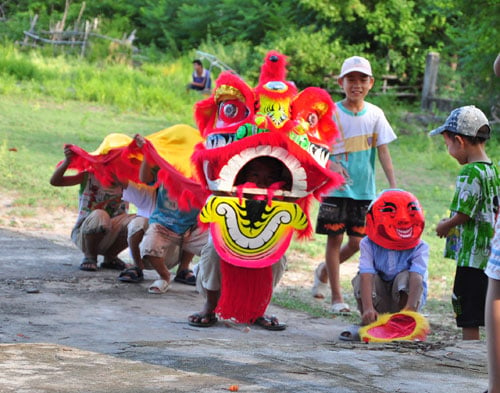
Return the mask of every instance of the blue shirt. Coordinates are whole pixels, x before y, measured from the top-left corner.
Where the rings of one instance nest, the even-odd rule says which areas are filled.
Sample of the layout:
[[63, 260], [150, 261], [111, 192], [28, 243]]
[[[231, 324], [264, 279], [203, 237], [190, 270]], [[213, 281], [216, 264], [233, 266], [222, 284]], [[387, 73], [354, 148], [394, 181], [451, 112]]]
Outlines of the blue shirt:
[[169, 199], [167, 190], [160, 184], [158, 191], [155, 208], [152, 213], [149, 220], [150, 223], [157, 223], [178, 234], [181, 235], [183, 234], [197, 223], [197, 218], [200, 210], [196, 209], [192, 209], [189, 211], [183, 211], [178, 208], [177, 202]]
[[424, 289], [422, 297], [422, 305], [424, 305], [427, 295], [427, 283], [428, 273], [427, 269], [429, 256], [429, 247], [427, 243], [422, 240], [416, 247], [408, 250], [392, 250], [384, 248], [371, 241], [368, 237], [364, 237], [360, 243], [359, 273], [377, 274], [385, 281], [392, 281], [401, 272], [406, 270], [420, 274], [423, 278], [423, 285]]
[[378, 147], [389, 143], [397, 138], [381, 109], [371, 103], [365, 102], [363, 110], [355, 114], [343, 106], [342, 102], [336, 102], [337, 108], [334, 118], [340, 133], [340, 137], [333, 146], [331, 160], [340, 164], [347, 170], [349, 177], [345, 186], [332, 192], [328, 196], [349, 198], [357, 200], [371, 200], [376, 197], [375, 176], [375, 159]]

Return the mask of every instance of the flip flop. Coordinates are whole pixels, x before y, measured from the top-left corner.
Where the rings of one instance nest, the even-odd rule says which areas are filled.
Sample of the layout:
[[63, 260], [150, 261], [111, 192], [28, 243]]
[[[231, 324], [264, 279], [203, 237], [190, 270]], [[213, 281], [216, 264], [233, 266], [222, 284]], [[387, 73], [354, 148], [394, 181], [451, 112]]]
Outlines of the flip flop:
[[359, 333], [360, 326], [358, 325], [351, 325], [345, 330], [341, 332], [339, 336], [339, 340], [344, 341], [354, 342], [355, 341], [361, 341]]
[[[197, 319], [195, 320], [190, 320], [188, 319], [188, 323], [190, 326], [201, 327], [210, 327], [214, 325], [218, 320], [214, 312], [205, 314], [198, 313], [192, 314], [189, 318]], [[203, 318], [207, 320], [207, 322], [202, 322]]]
[[155, 294], [163, 294], [167, 292], [170, 286], [170, 283], [162, 279], [158, 279], [151, 284], [148, 289], [148, 293]]
[[98, 270], [97, 265], [97, 260], [93, 258], [85, 257], [84, 257], [81, 262], [79, 269], [83, 271], [96, 271]]
[[125, 270], [121, 272], [118, 278], [119, 281], [129, 283], [139, 283], [139, 282], [143, 281], [144, 277], [142, 270], [137, 267], [133, 267]]
[[287, 325], [283, 323], [279, 323], [278, 319], [274, 316], [269, 317], [265, 316], [261, 316], [254, 321], [254, 325], [261, 327], [267, 330], [274, 331], [281, 331], [286, 329]]
[[324, 262], [323, 262], [319, 264], [315, 270], [314, 275], [314, 281], [313, 286], [311, 290], [313, 297], [319, 299], [324, 299], [328, 293], [329, 287], [328, 283], [329, 282], [325, 283], [321, 281], [319, 276], [319, 272], [325, 264]]
[[[193, 271], [189, 269], [185, 269], [177, 273], [174, 279], [175, 282], [177, 282], [188, 285], [195, 286], [196, 284], [196, 277], [193, 272]], [[186, 277], [190, 274], [192, 274], [188, 277]]]
[[350, 315], [351, 313], [351, 311], [348, 304], [344, 303], [340, 302], [342, 303], [336, 303], [331, 306], [330, 312], [335, 315]]

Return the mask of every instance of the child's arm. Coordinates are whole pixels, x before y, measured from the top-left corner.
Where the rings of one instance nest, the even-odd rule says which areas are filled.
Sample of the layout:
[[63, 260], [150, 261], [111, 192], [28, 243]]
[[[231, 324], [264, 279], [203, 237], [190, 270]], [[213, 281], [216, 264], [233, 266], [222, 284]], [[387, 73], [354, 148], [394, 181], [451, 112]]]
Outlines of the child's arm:
[[436, 230], [436, 234], [440, 237], [446, 237], [451, 229], [468, 221], [470, 217], [463, 213], [457, 212], [453, 217], [441, 220], [437, 225]]
[[418, 308], [422, 292], [423, 282], [423, 278], [421, 274], [414, 272], [409, 272], [409, 291], [408, 296], [407, 303], [404, 308], [405, 310], [416, 311], [418, 310]]
[[390, 188], [396, 188], [396, 182], [392, 160], [389, 149], [388, 144], [384, 144], [377, 147], [379, 159], [380, 162], [390, 186]]
[[81, 172], [75, 175], [66, 176], [64, 175], [70, 164], [71, 160], [74, 155], [73, 151], [70, 148], [71, 145], [65, 145], [64, 150], [65, 159], [56, 169], [51, 177], [50, 182], [51, 186], [71, 186], [81, 184], [84, 178], [85, 173]]
[[360, 273], [360, 286], [362, 310], [362, 324], [365, 325], [369, 324], [377, 320], [378, 314], [374, 308], [373, 303], [372, 293], [373, 283], [373, 279], [374, 275], [370, 273]]
[[[156, 181], [155, 174], [155, 167], [149, 164], [145, 156], [144, 157], [140, 168], [139, 175], [139, 179], [146, 184], [151, 184]], [[134, 139], [138, 147], [142, 148], [146, 142], [144, 137], [139, 134], [135, 134]]]

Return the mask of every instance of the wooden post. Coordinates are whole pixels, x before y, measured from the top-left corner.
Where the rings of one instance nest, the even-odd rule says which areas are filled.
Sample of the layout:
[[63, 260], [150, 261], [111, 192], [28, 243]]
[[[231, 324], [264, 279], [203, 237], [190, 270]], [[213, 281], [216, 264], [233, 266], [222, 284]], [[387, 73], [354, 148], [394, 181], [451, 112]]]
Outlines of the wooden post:
[[434, 52], [430, 52], [426, 58], [426, 64], [423, 84], [422, 93], [421, 105], [422, 109], [427, 110], [431, 108], [432, 99], [434, 96], [436, 91], [438, 71], [439, 65], [439, 53]]

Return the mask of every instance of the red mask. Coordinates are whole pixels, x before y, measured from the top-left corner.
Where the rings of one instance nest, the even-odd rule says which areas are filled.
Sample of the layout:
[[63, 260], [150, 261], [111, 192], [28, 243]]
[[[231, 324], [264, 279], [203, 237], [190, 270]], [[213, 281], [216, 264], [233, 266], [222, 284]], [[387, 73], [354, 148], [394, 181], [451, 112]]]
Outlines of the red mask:
[[425, 220], [421, 206], [417, 198], [412, 193], [397, 189], [391, 189], [382, 192], [371, 204], [366, 219], [366, 233], [369, 239], [378, 245], [385, 248], [395, 250], [405, 250], [413, 248], [418, 244], [425, 225]]

